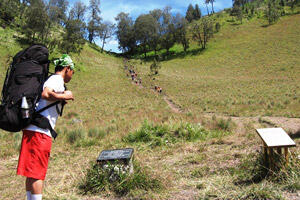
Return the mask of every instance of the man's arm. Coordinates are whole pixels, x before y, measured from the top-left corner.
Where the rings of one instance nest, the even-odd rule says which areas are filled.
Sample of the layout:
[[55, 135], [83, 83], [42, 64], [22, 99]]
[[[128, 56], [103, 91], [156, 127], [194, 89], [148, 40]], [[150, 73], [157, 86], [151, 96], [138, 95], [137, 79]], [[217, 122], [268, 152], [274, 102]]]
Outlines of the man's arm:
[[43, 97], [41, 98], [48, 100], [48, 101], [52, 101], [69, 100], [74, 100], [74, 98], [72, 92], [68, 90], [63, 93], [55, 93], [54, 90], [48, 87], [45, 87], [43, 91], [41, 96]]

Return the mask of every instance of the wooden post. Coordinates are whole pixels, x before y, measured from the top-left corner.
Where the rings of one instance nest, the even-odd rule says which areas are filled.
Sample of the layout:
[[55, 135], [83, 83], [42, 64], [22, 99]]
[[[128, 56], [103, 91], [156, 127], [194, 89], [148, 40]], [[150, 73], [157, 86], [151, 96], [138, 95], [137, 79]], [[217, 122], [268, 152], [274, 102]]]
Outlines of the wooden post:
[[269, 167], [268, 156], [268, 149], [265, 143], [263, 141], [263, 145], [264, 157], [264, 163], [267, 169]]
[[268, 148], [269, 150], [269, 161], [270, 159], [269, 165], [269, 167], [272, 171], [274, 169], [274, 165], [273, 152], [273, 148]]
[[285, 147], [284, 149], [286, 164], [285, 162], [286, 166], [288, 166], [289, 159], [288, 154], [288, 147]]
[[282, 153], [282, 151], [281, 147], [277, 147], [277, 152], [280, 157]]

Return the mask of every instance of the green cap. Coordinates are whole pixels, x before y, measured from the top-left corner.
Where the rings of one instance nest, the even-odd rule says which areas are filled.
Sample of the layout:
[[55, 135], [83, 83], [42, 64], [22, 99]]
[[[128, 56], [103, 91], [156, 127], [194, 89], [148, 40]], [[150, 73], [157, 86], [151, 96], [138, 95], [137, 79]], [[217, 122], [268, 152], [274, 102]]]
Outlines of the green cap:
[[57, 66], [61, 66], [65, 67], [70, 66], [70, 67], [73, 71], [75, 68], [75, 66], [70, 56], [66, 54], [64, 54], [61, 56], [62, 57], [56, 60], [54, 60], [54, 65]]

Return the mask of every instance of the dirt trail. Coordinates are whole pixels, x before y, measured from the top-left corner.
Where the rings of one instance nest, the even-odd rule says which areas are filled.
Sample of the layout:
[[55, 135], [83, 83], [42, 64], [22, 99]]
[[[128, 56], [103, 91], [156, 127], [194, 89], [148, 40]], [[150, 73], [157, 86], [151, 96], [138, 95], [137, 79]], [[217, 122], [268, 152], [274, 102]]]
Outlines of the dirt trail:
[[[212, 118], [213, 116], [219, 119], [226, 119], [226, 120], [230, 118], [234, 123], [236, 125], [235, 132], [243, 133], [246, 132], [247, 124], [251, 124], [256, 128], [261, 128], [262, 124], [266, 127], [281, 127], [291, 134], [294, 134], [295, 137], [300, 137], [300, 118], [275, 117], [265, 116], [267, 117], [244, 117], [228, 116], [220, 114], [214, 113], [202, 113], [203, 117], [206, 118]], [[164, 93], [160, 94], [162, 95], [163, 99], [174, 113], [185, 113], [185, 111], [181, 106], [177, 104], [168, 96]], [[146, 87], [141, 84], [137, 84], [133, 81], [132, 80], [132, 84], [139, 86], [140, 89], [148, 89], [147, 87]], [[157, 93], [154, 89], [150, 88], [152, 92]]]
[[[255, 129], [256, 128], [261, 128], [261, 124], [263, 124], [267, 127], [281, 127], [291, 134], [296, 134], [295, 138], [296, 137], [299, 137], [300, 131], [300, 118], [275, 117], [265, 116], [267, 117], [242, 117], [228, 116], [220, 114], [214, 113], [203, 113], [204, 118], [211, 118], [214, 116], [217, 118], [228, 119], [230, 118], [236, 125], [235, 131], [238, 132], [242, 133], [246, 131], [246, 128], [247, 124], [253, 124]], [[170, 98], [166, 95], [163, 95], [163, 97], [164, 101], [168, 104], [172, 111], [176, 113], [184, 113], [184, 110], [178, 105]]]
[[169, 106], [173, 112], [178, 113], [182, 113], [184, 112], [182, 108], [178, 105], [174, 103], [172, 99], [171, 99], [165, 95], [164, 94], [163, 98], [165, 101]]

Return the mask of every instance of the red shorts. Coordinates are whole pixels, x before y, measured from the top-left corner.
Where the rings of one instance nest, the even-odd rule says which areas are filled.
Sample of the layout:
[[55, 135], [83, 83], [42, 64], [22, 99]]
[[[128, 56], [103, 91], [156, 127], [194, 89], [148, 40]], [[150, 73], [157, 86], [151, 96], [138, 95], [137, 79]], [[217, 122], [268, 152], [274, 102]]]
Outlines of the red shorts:
[[17, 170], [17, 174], [31, 178], [42, 180], [44, 180], [46, 175], [51, 148], [52, 142], [52, 138], [45, 134], [37, 132], [27, 130], [23, 130], [23, 135], [22, 142]]

